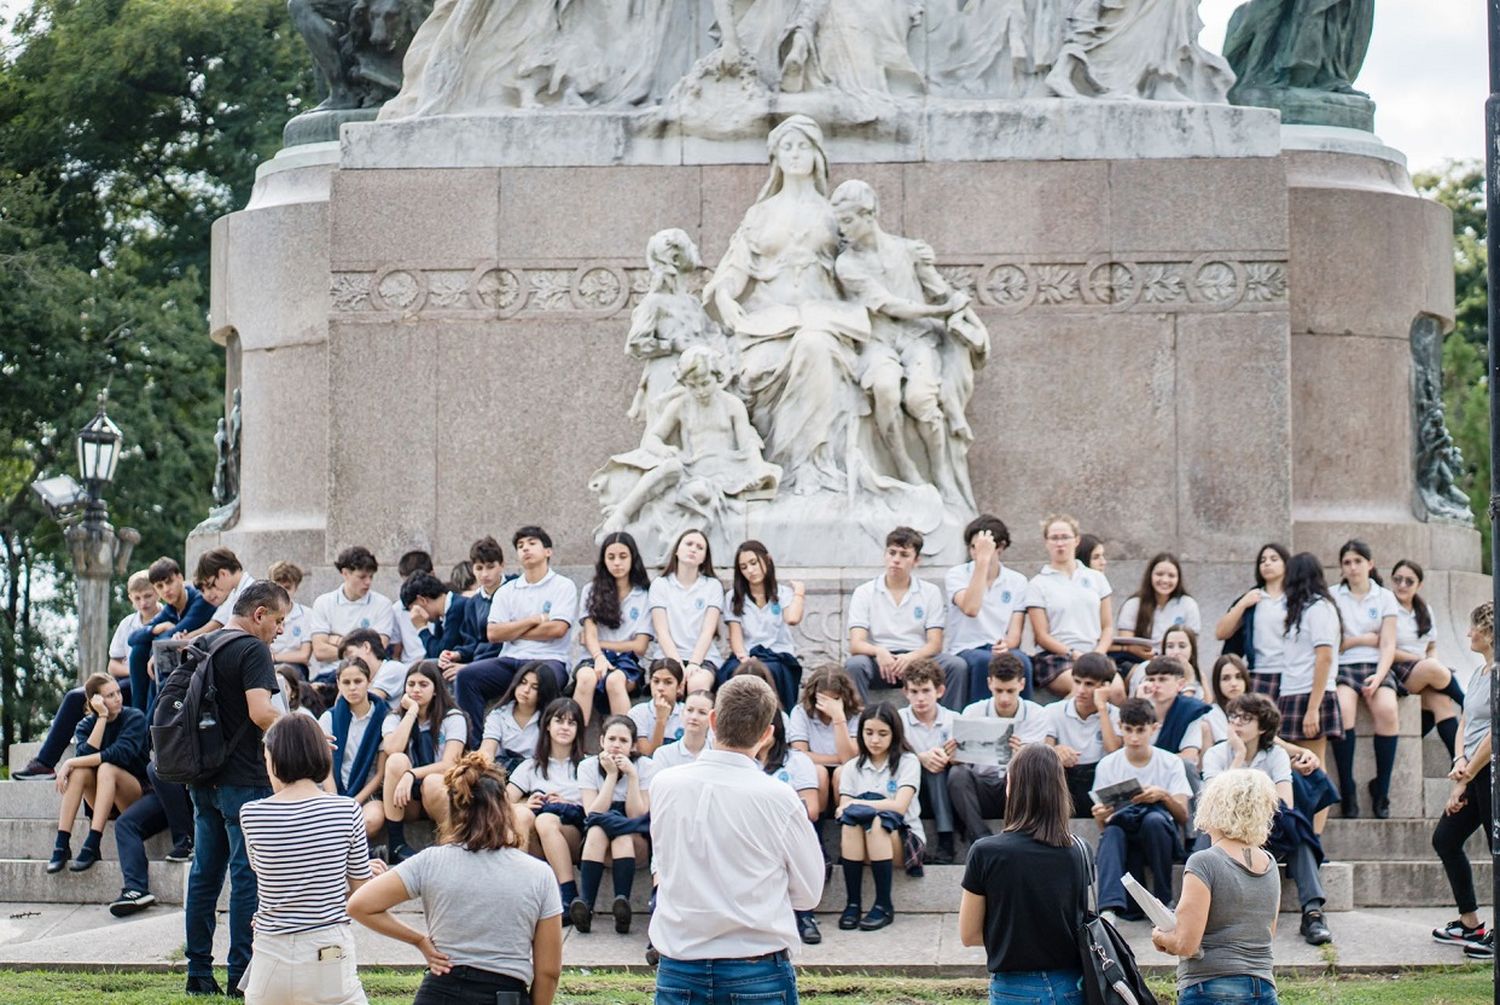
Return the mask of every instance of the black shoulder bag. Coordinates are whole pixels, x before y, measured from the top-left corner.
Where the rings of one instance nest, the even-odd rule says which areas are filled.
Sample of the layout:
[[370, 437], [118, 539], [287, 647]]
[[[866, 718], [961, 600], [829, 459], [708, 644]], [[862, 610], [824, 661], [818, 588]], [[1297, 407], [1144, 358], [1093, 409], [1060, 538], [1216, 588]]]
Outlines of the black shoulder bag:
[[1075, 835], [1073, 841], [1087, 879], [1087, 904], [1077, 931], [1086, 1005], [1157, 1005], [1157, 1000], [1147, 986], [1128, 943], [1121, 937], [1112, 924], [1097, 913], [1096, 878], [1093, 855], [1087, 844]]

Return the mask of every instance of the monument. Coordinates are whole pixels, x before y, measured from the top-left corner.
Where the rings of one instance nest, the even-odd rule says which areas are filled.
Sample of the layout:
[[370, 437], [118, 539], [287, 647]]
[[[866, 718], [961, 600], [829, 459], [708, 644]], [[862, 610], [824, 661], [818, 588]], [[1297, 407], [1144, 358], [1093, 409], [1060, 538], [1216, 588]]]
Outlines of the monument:
[[439, 0], [409, 43], [401, 88], [372, 121], [344, 123], [339, 141], [291, 146], [261, 168], [249, 206], [215, 223], [211, 325], [244, 403], [236, 522], [194, 534], [192, 548], [228, 543], [252, 569], [290, 557], [323, 589], [338, 547], [362, 542], [386, 561], [416, 546], [451, 564], [476, 537], [539, 521], [555, 536], [557, 565], [583, 576], [602, 530], [630, 526], [655, 553], [683, 526], [703, 526], [717, 551], [753, 535], [809, 588], [800, 644], [809, 656], [837, 654], [845, 639], [844, 599], [878, 562], [884, 530], [901, 523], [925, 532], [924, 576], [964, 558], [960, 528], [978, 510], [1006, 518], [1015, 541], [1005, 560], [1030, 575], [1044, 561], [1039, 519], [1066, 510], [1107, 541], [1115, 590], [1128, 593], [1150, 554], [1177, 553], [1205, 612], [1221, 609], [1248, 584], [1259, 545], [1274, 539], [1328, 557], [1351, 535], [1370, 541], [1382, 566], [1406, 556], [1428, 568], [1425, 593], [1436, 609], [1458, 617], [1488, 589], [1452, 480], [1457, 461], [1414, 345], [1418, 319], [1440, 337], [1454, 315], [1449, 213], [1413, 192], [1403, 157], [1365, 129], [1283, 122], [1282, 105], [1231, 104], [1252, 78], [1316, 36], [1324, 69], [1283, 83], [1346, 97], [1362, 55], [1360, 3], [1249, 3], [1237, 19], [1248, 55], [1222, 58], [1199, 45], [1196, 0], [929, 0], [630, 0]]

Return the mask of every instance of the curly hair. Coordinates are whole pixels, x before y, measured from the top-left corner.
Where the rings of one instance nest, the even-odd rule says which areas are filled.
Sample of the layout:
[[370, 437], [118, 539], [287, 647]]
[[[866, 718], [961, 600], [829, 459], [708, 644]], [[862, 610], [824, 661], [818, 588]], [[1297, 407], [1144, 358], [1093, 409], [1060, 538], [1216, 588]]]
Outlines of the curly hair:
[[510, 802], [506, 793], [507, 774], [481, 753], [474, 751], [464, 755], [444, 775], [444, 782], [448, 792], [451, 810], [440, 830], [441, 842], [459, 845], [470, 851], [481, 851], [520, 846], [520, 836], [515, 829]]
[[853, 681], [842, 667], [830, 664], [817, 668], [804, 677], [801, 694], [801, 704], [810, 718], [821, 719], [816, 705], [817, 695], [821, 692], [835, 695], [842, 701], [847, 717], [857, 716], [864, 706]]
[[1200, 793], [1195, 818], [1195, 827], [1202, 832], [1217, 832], [1223, 836], [1258, 848], [1266, 842], [1279, 801], [1274, 785], [1264, 772], [1251, 769], [1233, 769], [1210, 779]]

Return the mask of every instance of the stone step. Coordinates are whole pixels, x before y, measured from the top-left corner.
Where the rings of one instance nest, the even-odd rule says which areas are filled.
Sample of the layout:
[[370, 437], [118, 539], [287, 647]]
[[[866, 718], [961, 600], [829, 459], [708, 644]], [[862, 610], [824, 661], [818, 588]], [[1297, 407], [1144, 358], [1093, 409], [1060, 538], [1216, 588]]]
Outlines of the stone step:
[[[1378, 861], [1436, 861], [1431, 842], [1435, 821], [1427, 819], [1378, 819], [1367, 817], [1356, 820], [1329, 819], [1322, 836], [1325, 853], [1332, 859], [1355, 862]], [[1482, 832], [1476, 832], [1465, 846], [1472, 859], [1487, 858], [1488, 850]]]
[[[50, 858], [56, 835], [56, 820], [6, 818], [0, 816], [0, 858], [45, 860]], [[164, 858], [172, 843], [169, 835], [165, 832], [146, 840], [146, 854], [153, 863]], [[118, 858], [114, 826], [108, 826], [104, 829], [101, 845], [102, 852], [108, 860]], [[81, 846], [88, 832], [88, 821], [81, 815], [72, 828], [72, 849], [76, 852]]]
[[[0, 859], [0, 886], [7, 900], [51, 904], [103, 904], [112, 901], [123, 888], [123, 880], [118, 861], [110, 855], [83, 873], [73, 873], [65, 869], [61, 873], [47, 874], [45, 859]], [[150, 872], [151, 890], [163, 904], [182, 905], [189, 867], [187, 863], [152, 862]], [[227, 895], [220, 898], [220, 909], [227, 910]]]
[[0, 781], [0, 817], [15, 819], [39, 819], [55, 821], [59, 810], [60, 796], [52, 780], [13, 781]]
[[[9, 744], [7, 766], [12, 771], [19, 770], [38, 754], [42, 745], [40, 740], [35, 741], [19, 742]], [[75, 747], [70, 742], [64, 752], [63, 758], [72, 756], [75, 752]]]
[[[1442, 866], [1435, 858], [1424, 861], [1368, 861], [1353, 864], [1354, 900], [1359, 907], [1402, 907], [1453, 906], [1453, 895]], [[1492, 880], [1492, 864], [1488, 855], [1471, 855], [1470, 859], [1479, 903], [1491, 902]]]

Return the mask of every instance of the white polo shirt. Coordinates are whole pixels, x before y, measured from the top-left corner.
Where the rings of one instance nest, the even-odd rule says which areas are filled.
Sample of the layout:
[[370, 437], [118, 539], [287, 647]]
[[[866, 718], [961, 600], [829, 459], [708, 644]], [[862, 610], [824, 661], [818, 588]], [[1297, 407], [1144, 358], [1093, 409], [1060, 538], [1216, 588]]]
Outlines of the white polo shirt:
[[1255, 607], [1252, 643], [1255, 655], [1253, 672], [1259, 674], [1281, 674], [1286, 662], [1283, 637], [1286, 614], [1285, 594], [1276, 597], [1264, 596]]
[[[599, 755], [595, 754], [583, 760], [578, 769], [578, 782], [580, 790], [591, 790], [598, 792], [603, 788], [605, 774], [599, 764]], [[637, 756], [634, 761], [639, 780], [639, 786], [642, 791], [649, 791], [652, 778], [657, 768], [651, 757]], [[612, 803], [625, 801], [628, 794], [628, 781], [622, 774], [617, 779], [611, 799]]]
[[425, 650], [420, 636], [420, 632], [413, 623], [408, 609], [397, 599], [392, 606], [391, 619], [393, 627], [393, 634], [390, 639], [393, 643], [399, 641], [402, 647], [400, 661], [409, 664], [425, 657]]
[[130, 648], [128, 641], [130, 635], [143, 627], [144, 623], [139, 612], [133, 611], [120, 621], [112, 636], [108, 651], [108, 659], [123, 660], [129, 658]]
[[790, 749], [787, 753], [787, 758], [781, 767], [772, 773], [772, 777], [788, 785], [796, 792], [817, 789], [819, 785], [817, 767], [806, 752]]
[[785, 622], [783, 612], [794, 600], [794, 591], [788, 584], [778, 584], [777, 596], [763, 607], [758, 607], [748, 595], [744, 598], [744, 613], [738, 615], [734, 613], [732, 603], [725, 603], [724, 618], [725, 623], [740, 623], [747, 652], [757, 646], [762, 646], [772, 651], [795, 656], [796, 650], [790, 626]]
[[651, 756], [655, 771], [695, 761], [702, 752], [712, 749], [712, 738], [711, 734], [704, 738], [704, 745], [697, 754], [688, 749], [683, 738], [661, 745]]
[[[1095, 711], [1086, 718], [1080, 717], [1075, 702], [1070, 696], [1050, 704], [1046, 709], [1047, 715], [1046, 735], [1054, 739], [1058, 745], [1069, 747], [1079, 752], [1079, 765], [1097, 764], [1105, 755], [1099, 712]], [[1111, 704], [1108, 713], [1113, 727], [1119, 736], [1119, 709]]]
[[[467, 718], [460, 709], [452, 709], [445, 716], [439, 726], [439, 734], [435, 754], [440, 759], [447, 744], [453, 741], [466, 742], [468, 731]], [[389, 736], [402, 723], [404, 714], [388, 715], [382, 720], [381, 733], [382, 737]], [[425, 722], [419, 719], [413, 726], [413, 730], [426, 728]]]
[[[1371, 581], [1368, 592], [1362, 597], [1356, 597], [1350, 587], [1342, 583], [1336, 584], [1331, 591], [1342, 622], [1342, 634], [1344, 638], [1370, 633], [1379, 633], [1385, 618], [1398, 618], [1400, 605], [1392, 591]], [[1377, 663], [1380, 658], [1378, 646], [1355, 646], [1338, 654], [1338, 665]]]
[[[962, 718], [977, 719], [993, 719], [1013, 727], [1015, 736], [1024, 744], [1042, 742], [1048, 734], [1046, 709], [1038, 703], [1025, 699], [1019, 699], [1017, 712], [1012, 716], [1002, 716], [998, 712], [992, 695], [964, 707]], [[1004, 775], [1008, 766], [969, 764], [967, 766], [977, 774], [988, 776]]]
[[534, 712], [524, 725], [517, 722], [515, 715], [515, 703], [512, 701], [491, 710], [486, 717], [483, 725], [482, 740], [493, 740], [499, 743], [501, 751], [530, 757], [534, 754], [539, 736], [540, 710]]
[[508, 782], [527, 795], [539, 792], [544, 794], [557, 792], [564, 802], [581, 803], [581, 788], [576, 767], [569, 758], [549, 758], [546, 776], [539, 771], [535, 758], [529, 757], [510, 773]]
[[[615, 629], [595, 622], [596, 631], [600, 642], [629, 642], [638, 635], [655, 636], [651, 622], [647, 591], [635, 586], [620, 604], [621, 622]], [[593, 583], [589, 582], [582, 588], [578, 609], [579, 622], [592, 619], [587, 614], [593, 591]]]
[[898, 714], [902, 721], [907, 745], [912, 751], [925, 752], [943, 745], [952, 737], [952, 722], [959, 717], [959, 713], [940, 705], [936, 706], [936, 718], [932, 724], [921, 723], [910, 705], [899, 708]]
[[[574, 583], [549, 568], [540, 580], [530, 584], [524, 575], [506, 582], [497, 590], [490, 608], [488, 624], [501, 624], [539, 615], [550, 621], [560, 621], [571, 627], [577, 620], [578, 589]], [[565, 633], [560, 638], [548, 640], [515, 639], [504, 643], [503, 656], [521, 661], [540, 660], [567, 662], [572, 644], [569, 633]]]
[[1107, 755], [1099, 761], [1095, 776], [1094, 789], [1099, 790], [1135, 778], [1143, 787], [1156, 786], [1166, 790], [1171, 796], [1191, 797], [1191, 789], [1187, 778], [1183, 760], [1175, 754], [1152, 746], [1151, 757], [1147, 764], [1141, 767], [1133, 766], [1127, 759], [1127, 749], [1123, 747]]
[[[368, 777], [351, 783], [350, 777], [359, 749], [373, 719], [377, 703], [372, 701], [363, 716], [351, 716], [344, 754], [338, 769], [338, 780], [347, 791], [356, 792], [367, 782]], [[331, 709], [323, 712], [318, 721], [325, 734], [331, 737], [335, 735]], [[371, 763], [370, 771], [374, 771], [379, 759], [375, 758]]]
[[270, 645], [271, 652], [275, 655], [296, 648], [310, 641], [311, 613], [308, 608], [294, 601], [290, 611], [283, 624], [283, 631]]
[[[789, 744], [800, 741], [808, 743], [810, 752], [821, 755], [837, 755], [838, 751], [835, 742], [834, 726], [815, 715], [809, 715], [803, 705], [799, 703], [791, 712], [787, 725], [787, 740]], [[845, 725], [849, 736], [853, 738], [857, 736], [858, 720], [857, 715], [846, 718]]]
[[1435, 639], [1435, 632], [1431, 626], [1426, 633], [1419, 633], [1416, 612], [1401, 607], [1398, 600], [1397, 609], [1397, 650], [1425, 657], [1429, 646]]
[[[1335, 654], [1341, 641], [1340, 621], [1335, 607], [1320, 597], [1303, 611], [1298, 623], [1282, 637], [1285, 663], [1281, 673], [1280, 695], [1308, 695], [1312, 690], [1317, 646], [1330, 646]], [[1326, 692], [1335, 692], [1337, 671], [1330, 669], [1326, 686]]]
[[[359, 629], [370, 629], [385, 637], [388, 642], [398, 637], [392, 613], [392, 601], [372, 588], [360, 600], [349, 600], [341, 586], [318, 597], [314, 602], [308, 628], [309, 635], [329, 634], [341, 637]], [[309, 666], [310, 677], [333, 669], [338, 661], [324, 662], [313, 657]]]
[[[1168, 629], [1177, 626], [1185, 627], [1200, 635], [1202, 628], [1200, 609], [1195, 599], [1187, 595], [1170, 598], [1166, 604], [1157, 608], [1153, 613], [1150, 635], [1152, 641], [1159, 644]], [[1120, 634], [1135, 635], [1140, 602], [1139, 598], [1133, 595], [1124, 601], [1116, 618], [1116, 629]]]
[[[674, 574], [657, 578], [651, 585], [648, 595], [648, 605], [651, 610], [661, 609], [665, 611], [670, 635], [680, 657], [685, 661], [689, 658], [698, 640], [708, 611], [712, 609], [722, 613], [725, 607], [725, 592], [722, 585], [717, 579], [700, 575], [691, 587], [685, 587]], [[716, 636], [704, 657], [705, 661], [717, 664], [722, 662]], [[651, 659], [662, 658], [664, 654], [658, 639], [652, 646]]]
[[803, 803], [790, 786], [766, 774], [759, 763], [742, 754], [718, 750], [705, 752], [696, 761], [661, 774], [653, 788], [651, 822], [653, 865], [658, 881], [657, 906], [650, 921], [650, 940], [663, 956], [676, 960], [741, 959], [794, 949], [800, 944], [793, 911], [815, 909], [823, 889], [823, 854]]
[[[648, 739], [654, 734], [656, 719], [656, 710], [653, 701], [635, 703], [627, 714], [637, 727], [637, 737]], [[682, 717], [684, 706], [683, 702], [676, 702], [666, 722], [663, 733], [663, 743], [669, 743], [682, 738], [684, 727]]]
[[226, 627], [233, 614], [233, 608], [246, 587], [255, 582], [255, 578], [242, 571], [239, 581], [216, 610], [211, 619]]
[[945, 613], [941, 591], [933, 584], [914, 577], [899, 602], [892, 596], [883, 574], [855, 588], [848, 609], [848, 628], [865, 628], [871, 643], [897, 653], [914, 651], [926, 645], [928, 631], [934, 628], [943, 629]]
[[973, 576], [974, 561], [950, 568], [945, 578], [945, 591], [948, 597], [945, 622], [944, 651], [953, 654], [1004, 640], [1014, 613], [1024, 610], [1028, 582], [1024, 574], [1003, 564], [995, 580], [985, 591], [979, 614], [970, 618], [957, 607], [956, 595], [967, 587]]
[[[1292, 768], [1290, 758], [1285, 750], [1273, 744], [1270, 748], [1258, 751], [1245, 767], [1263, 772], [1275, 783], [1292, 781]], [[1230, 769], [1235, 755], [1228, 741], [1219, 743], [1202, 754], [1202, 777], [1205, 782]]]
[[388, 703], [393, 710], [399, 708], [400, 701], [404, 696], [405, 681], [409, 667], [395, 659], [386, 659], [375, 670], [370, 686], [372, 691], [377, 690], [386, 695]]
[[861, 765], [861, 759], [856, 757], [846, 762], [841, 769], [839, 795], [857, 798], [866, 793], [877, 793], [881, 799], [895, 799], [901, 788], [909, 788], [914, 792], [903, 818], [908, 828], [921, 828], [921, 816], [919, 795], [921, 779], [921, 765], [915, 756], [908, 752], [900, 758], [893, 775], [889, 759], [877, 767], [873, 761], [867, 760]]
[[1048, 619], [1048, 629], [1053, 638], [1072, 649], [1087, 650], [1097, 645], [1102, 636], [1101, 601], [1112, 594], [1111, 586], [1105, 576], [1077, 562], [1072, 576], [1046, 565], [1029, 583], [1025, 604], [1027, 608], [1039, 608], [1045, 611]]

